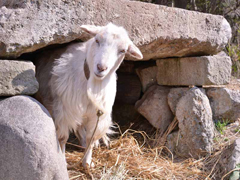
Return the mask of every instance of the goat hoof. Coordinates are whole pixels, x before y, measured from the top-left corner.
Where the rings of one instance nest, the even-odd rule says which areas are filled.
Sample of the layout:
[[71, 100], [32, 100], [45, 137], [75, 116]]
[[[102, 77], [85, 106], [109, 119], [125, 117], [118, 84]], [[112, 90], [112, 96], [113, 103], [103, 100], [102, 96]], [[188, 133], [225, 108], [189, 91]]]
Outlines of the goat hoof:
[[96, 167], [95, 166], [95, 165], [92, 161], [90, 164], [91, 169], [92, 168]]
[[85, 169], [94, 168], [95, 166], [96, 165], [92, 162], [88, 163], [90, 162], [86, 162], [82, 164]]

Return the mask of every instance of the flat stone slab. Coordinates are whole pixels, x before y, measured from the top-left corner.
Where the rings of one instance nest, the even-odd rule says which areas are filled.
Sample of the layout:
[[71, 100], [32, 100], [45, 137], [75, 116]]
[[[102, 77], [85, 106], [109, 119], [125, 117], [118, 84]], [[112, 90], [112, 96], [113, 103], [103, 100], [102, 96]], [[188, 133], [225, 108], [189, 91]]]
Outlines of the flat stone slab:
[[180, 86], [200, 85], [198, 86], [207, 85], [218, 85], [227, 84], [230, 82], [232, 65], [231, 60], [225, 53], [222, 52], [218, 54], [213, 56], [190, 57], [182, 58], [174, 58], [157, 60], [157, 65], [158, 69], [157, 76], [157, 81], [159, 85]]
[[6, 60], [0, 60], [0, 96], [10, 96], [22, 94], [29, 95], [31, 95], [37, 92], [38, 90], [39, 85], [35, 77], [35, 67], [32, 62], [28, 61], [24, 61]]
[[177, 57], [215, 54], [223, 49], [231, 37], [231, 28], [229, 24], [223, 16], [207, 14], [197, 12], [140, 2], [124, 0], [79, 1], [62, 1], [56, 0], [26, 1], [12, 0], [11, 2], [7, 1], [0, 2], [0, 58], [15, 58], [24, 53], [31, 52], [49, 45], [66, 43], [77, 39], [86, 40], [86, 34], [83, 34], [79, 27], [84, 24], [106, 25], [109, 21], [125, 27], [129, 33], [130, 37], [143, 53], [143, 60], [171, 57]]
[[26, 96], [14, 96], [0, 101], [0, 167], [0, 179], [3, 180], [55, 180], [69, 180], [66, 164], [57, 139], [55, 127], [52, 119], [46, 108], [33, 98]]

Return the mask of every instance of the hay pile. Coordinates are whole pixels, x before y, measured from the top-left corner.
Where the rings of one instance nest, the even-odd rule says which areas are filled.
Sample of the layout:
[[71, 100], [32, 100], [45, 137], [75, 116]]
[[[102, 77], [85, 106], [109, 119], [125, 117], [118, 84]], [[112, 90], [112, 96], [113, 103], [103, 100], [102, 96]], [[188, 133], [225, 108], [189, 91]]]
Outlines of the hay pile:
[[[100, 179], [104, 180], [137, 179], [184, 179], [188, 180], [199, 179], [221, 179], [226, 173], [218, 169], [218, 162], [224, 149], [236, 138], [239, 133], [233, 135], [231, 134], [227, 141], [220, 137], [220, 141], [215, 140], [215, 151], [210, 155], [196, 160], [192, 158], [185, 159], [178, 157], [174, 157], [167, 147], [163, 146], [152, 147], [155, 141], [155, 140], [151, 138], [143, 131], [136, 131], [128, 128], [124, 133], [120, 132], [121, 136], [112, 140], [109, 148], [103, 146], [93, 150], [93, 162], [95, 163], [95, 167], [91, 169], [91, 175], [89, 175], [81, 166], [73, 170], [69, 170], [70, 179]], [[75, 164], [77, 162], [83, 157], [83, 151], [76, 150], [78, 151], [68, 151], [66, 154], [66, 158], [69, 165]]]

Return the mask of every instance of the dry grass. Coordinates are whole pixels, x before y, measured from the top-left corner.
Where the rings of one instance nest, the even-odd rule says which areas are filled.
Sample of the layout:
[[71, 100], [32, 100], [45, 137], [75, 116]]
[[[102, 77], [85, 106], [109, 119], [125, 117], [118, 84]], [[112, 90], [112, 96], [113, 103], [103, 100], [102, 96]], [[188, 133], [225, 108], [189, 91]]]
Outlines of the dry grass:
[[[191, 180], [198, 179], [200, 180], [205, 179], [220, 179], [228, 172], [222, 172], [218, 165], [221, 155], [224, 150], [232, 141], [238, 137], [240, 132], [236, 132], [233, 130], [227, 133], [224, 138], [220, 137], [224, 135], [217, 136], [215, 142], [214, 151], [211, 155], [197, 159], [190, 158], [188, 159], [181, 159], [175, 156], [164, 146], [160, 146], [152, 147], [155, 140], [151, 138], [143, 131], [136, 131], [128, 128], [124, 133], [120, 132], [121, 136], [112, 140], [109, 148], [103, 147], [94, 150], [93, 155], [93, 161], [96, 167], [91, 169], [91, 176], [86, 173], [82, 167], [69, 171], [70, 179], [107, 179], [115, 180], [126, 179], [177, 179]], [[83, 156], [83, 152], [75, 151], [65, 153], [69, 165], [73, 164], [80, 160]], [[166, 134], [161, 136], [166, 137]]]

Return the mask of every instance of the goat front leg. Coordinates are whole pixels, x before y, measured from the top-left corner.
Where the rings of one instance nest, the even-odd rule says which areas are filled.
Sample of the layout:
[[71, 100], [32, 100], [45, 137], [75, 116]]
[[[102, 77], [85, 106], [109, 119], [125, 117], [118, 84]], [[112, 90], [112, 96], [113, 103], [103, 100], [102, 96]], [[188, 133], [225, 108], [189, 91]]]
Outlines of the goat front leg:
[[101, 115], [102, 117], [103, 113], [101, 110], [98, 110], [97, 113], [97, 119], [96, 124], [94, 129], [92, 129], [92, 123], [88, 123], [86, 127], [86, 131], [87, 137], [86, 135], [87, 148], [84, 155], [83, 161], [83, 165], [86, 169], [87, 164], [90, 167], [94, 167], [94, 165], [92, 161], [92, 150], [95, 143], [96, 142], [99, 140], [95, 138], [98, 136], [95, 134], [98, 134], [98, 125], [100, 117]]
[[[92, 140], [92, 133], [89, 133], [89, 131], [86, 132], [88, 132], [86, 136], [84, 137], [79, 138], [86, 143], [86, 145], [84, 155], [82, 159], [75, 164], [68, 166], [68, 169], [74, 169], [78, 167], [82, 164], [85, 169], [89, 172], [89, 168], [92, 167], [94, 167], [94, 163], [92, 161], [92, 151], [94, 146], [97, 142], [98, 141], [94, 140], [94, 137]], [[83, 135], [81, 131], [82, 130], [84, 129], [80, 128], [78, 129], [78, 133], [74, 132], [80, 137], [80, 134]]]
[[69, 137], [69, 132], [68, 128], [65, 127], [67, 126], [60, 125], [55, 122], [56, 130], [56, 132], [59, 143], [63, 156], [64, 159], [66, 163], [67, 164], [65, 156], [66, 144]]
[[66, 143], [68, 139], [67, 135], [66, 137], [63, 137], [57, 140], [59, 140], [60, 147], [62, 151], [63, 156], [66, 163], [67, 165], [65, 154], [66, 147]]
[[94, 145], [94, 141], [90, 142], [91, 140], [91, 136], [86, 138], [88, 139], [86, 140], [87, 144], [86, 148], [82, 162], [83, 167], [87, 169], [89, 167], [94, 167], [94, 163], [92, 161], [92, 152]]
[[[79, 125], [78, 124], [77, 130], [74, 131], [74, 133], [78, 140], [80, 145], [85, 148], [87, 147], [86, 142], [86, 131], [84, 127]], [[100, 140], [96, 140], [94, 143], [94, 147], [97, 148], [98, 148], [100, 144], [99, 141]], [[104, 137], [104, 143], [105, 141], [106, 137], [105, 139]]]

